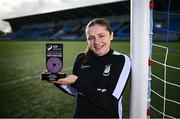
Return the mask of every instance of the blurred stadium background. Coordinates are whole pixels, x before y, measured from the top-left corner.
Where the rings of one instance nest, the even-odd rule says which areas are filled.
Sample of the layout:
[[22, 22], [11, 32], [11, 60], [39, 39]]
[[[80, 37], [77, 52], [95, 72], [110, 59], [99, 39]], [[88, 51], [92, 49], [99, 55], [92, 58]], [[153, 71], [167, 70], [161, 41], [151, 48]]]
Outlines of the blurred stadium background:
[[[38, 80], [41, 73], [45, 67], [45, 44], [51, 42], [58, 43], [60, 42], [64, 44], [64, 67], [63, 71], [70, 75], [75, 57], [78, 53], [83, 51], [86, 47], [86, 40], [84, 30], [87, 23], [94, 18], [103, 17], [109, 20], [114, 32], [114, 40], [112, 44], [112, 48], [118, 51], [129, 55], [130, 43], [130, 0], [125, 0], [116, 2], [83, 7], [64, 10], [49, 13], [26, 16], [15, 18], [3, 19], [11, 24], [12, 32], [7, 34], [2, 32], [0, 38], [0, 118], [7, 117], [29, 117], [33, 118], [68, 117], [72, 117], [75, 109], [75, 98], [63, 93], [51, 84]], [[180, 55], [179, 51], [180, 47], [180, 12], [178, 0], [172, 0], [172, 4], [171, 11], [173, 14], [171, 18], [171, 22], [169, 23], [167, 18], [168, 0], [155, 0], [153, 33], [153, 41], [174, 50], [169, 54], [168, 64], [179, 67]], [[130, 79], [124, 95], [123, 107], [123, 117], [129, 118], [130, 88]], [[173, 106], [169, 104], [169, 113], [175, 117], [180, 117], [179, 111], [180, 107], [179, 105]], [[180, 91], [180, 88], [171, 88], [169, 93], [170, 97], [180, 102], [180, 96], [176, 92]], [[153, 57], [163, 62], [164, 55], [164, 51], [154, 48]], [[163, 101], [154, 95], [152, 95], [152, 103], [162, 110]], [[169, 76], [176, 84], [180, 85], [179, 73], [170, 71]], [[161, 91], [158, 93], [163, 93], [163, 84], [156, 79], [152, 84], [152, 89], [154, 86], [156, 90]], [[163, 76], [163, 69], [159, 66], [154, 66], [153, 72]], [[161, 118], [163, 115], [154, 110], [153, 109], [152, 117], [157, 117]], [[167, 34], [167, 25], [170, 31], [168, 42], [166, 38]]]

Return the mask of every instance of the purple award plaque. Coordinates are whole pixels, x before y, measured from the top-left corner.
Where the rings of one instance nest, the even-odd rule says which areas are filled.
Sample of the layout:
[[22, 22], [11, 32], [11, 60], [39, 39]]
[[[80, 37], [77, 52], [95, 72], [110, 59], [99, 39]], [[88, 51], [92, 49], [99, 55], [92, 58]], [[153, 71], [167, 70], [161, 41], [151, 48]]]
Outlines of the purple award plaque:
[[58, 44], [48, 43], [50, 44], [46, 44], [46, 67], [48, 71], [48, 73], [44, 74], [42, 74], [42, 80], [56, 80], [61, 78], [65, 78], [66, 76], [66, 74], [64, 73], [60, 73], [63, 67], [63, 44]]

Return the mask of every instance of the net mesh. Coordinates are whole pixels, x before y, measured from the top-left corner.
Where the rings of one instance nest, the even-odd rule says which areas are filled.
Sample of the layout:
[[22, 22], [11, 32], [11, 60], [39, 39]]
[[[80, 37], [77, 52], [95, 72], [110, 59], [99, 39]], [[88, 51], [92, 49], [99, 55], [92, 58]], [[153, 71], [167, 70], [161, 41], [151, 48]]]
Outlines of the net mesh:
[[150, 67], [150, 71], [149, 80], [150, 84], [149, 82], [149, 106], [152, 110], [152, 114], [151, 117], [162, 118], [179, 118], [180, 116], [180, 93], [179, 95], [180, 89], [180, 62], [179, 64], [180, 58], [180, 13], [179, 13], [173, 9], [174, 3], [173, 5], [173, 0], [168, 0], [166, 8], [168, 8], [163, 11], [151, 11], [152, 17], [151, 25], [152, 30], [151, 49], [150, 58], [153, 63], [152, 67]]

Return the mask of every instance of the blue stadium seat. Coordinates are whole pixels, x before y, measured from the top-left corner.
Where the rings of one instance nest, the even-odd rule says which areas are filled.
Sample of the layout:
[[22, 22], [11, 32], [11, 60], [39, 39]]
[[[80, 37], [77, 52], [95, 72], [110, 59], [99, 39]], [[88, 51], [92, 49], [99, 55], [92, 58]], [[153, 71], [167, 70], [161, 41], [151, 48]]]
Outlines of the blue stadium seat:
[[115, 36], [116, 38], [126, 40], [126, 39], [129, 40], [130, 36], [130, 23], [128, 22], [126, 22], [122, 24], [116, 32], [115, 30]]

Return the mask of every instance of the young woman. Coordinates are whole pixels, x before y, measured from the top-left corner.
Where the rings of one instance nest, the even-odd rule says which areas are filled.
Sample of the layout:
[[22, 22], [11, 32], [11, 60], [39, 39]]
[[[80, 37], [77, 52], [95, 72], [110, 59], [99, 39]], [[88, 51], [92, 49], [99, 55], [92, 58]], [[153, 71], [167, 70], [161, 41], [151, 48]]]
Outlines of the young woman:
[[77, 96], [77, 105], [76, 110], [74, 116], [76, 118], [84, 117], [89, 118], [103, 118], [107, 117], [112, 118], [122, 118], [122, 94], [126, 84], [130, 71], [130, 65], [131, 65], [129, 57], [123, 54], [117, 52], [111, 49], [111, 42], [113, 39], [113, 33], [109, 24], [106, 20], [101, 18], [98, 18], [93, 20], [88, 23], [85, 30], [87, 41], [88, 46], [85, 52], [78, 55], [75, 61], [73, 69], [73, 74], [66, 77], [57, 81], [52, 81], [57, 87], [70, 94]]

